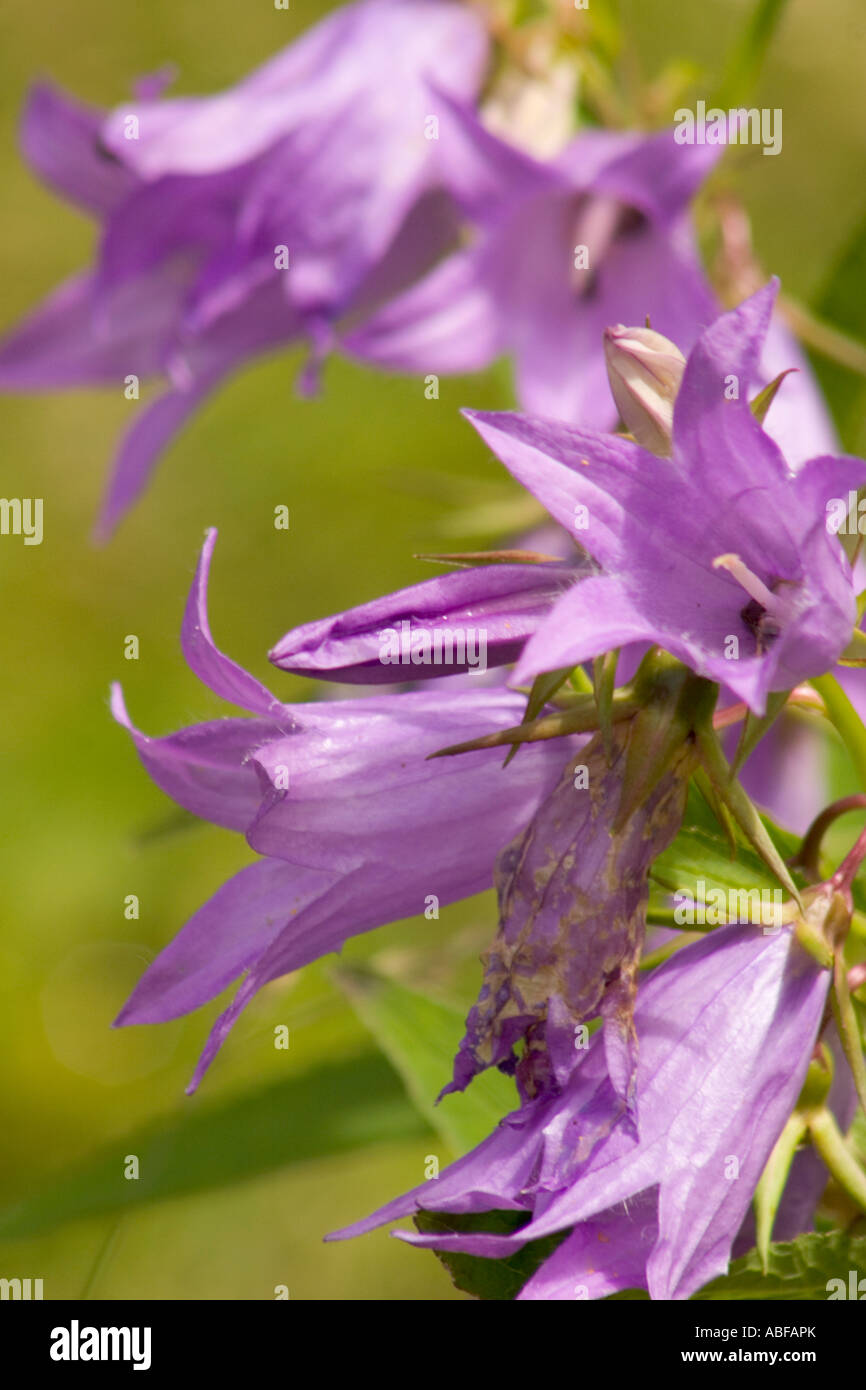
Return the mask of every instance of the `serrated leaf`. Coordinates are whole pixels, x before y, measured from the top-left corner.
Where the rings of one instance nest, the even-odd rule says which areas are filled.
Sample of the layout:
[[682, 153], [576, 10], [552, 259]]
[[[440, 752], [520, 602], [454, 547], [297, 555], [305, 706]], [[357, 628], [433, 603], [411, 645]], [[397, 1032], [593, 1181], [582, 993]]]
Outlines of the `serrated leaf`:
[[831, 1280], [842, 1280], [847, 1292], [852, 1270], [858, 1280], [866, 1275], [866, 1236], [850, 1236], [843, 1232], [834, 1231], [823, 1234], [812, 1233], [801, 1236], [791, 1242], [770, 1245], [767, 1258], [767, 1273], [762, 1272], [760, 1254], [755, 1250], [732, 1264], [727, 1275], [712, 1282], [693, 1295], [693, 1301], [731, 1300], [814, 1301], [829, 1299], [834, 1290], [827, 1287]]
[[[26, 1237], [73, 1220], [138, 1208], [156, 1201], [230, 1185], [287, 1165], [335, 1155], [376, 1143], [431, 1138], [431, 1131], [406, 1098], [399, 1077], [380, 1054], [370, 1053], [349, 1062], [326, 1066], [220, 1105], [201, 1106], [188, 1101], [180, 1118], [123, 1136], [70, 1171], [61, 1172], [52, 1185], [0, 1211], [0, 1238]], [[136, 1182], [124, 1177], [124, 1154], [138, 1156], [140, 1176]]]
[[419, 1113], [459, 1157], [490, 1135], [504, 1115], [517, 1107], [518, 1099], [514, 1083], [494, 1068], [475, 1078], [466, 1092], [448, 1095], [437, 1105], [437, 1097], [452, 1076], [453, 1060], [465, 1031], [465, 1011], [411, 990], [368, 969], [337, 967], [333, 976], [402, 1079]]

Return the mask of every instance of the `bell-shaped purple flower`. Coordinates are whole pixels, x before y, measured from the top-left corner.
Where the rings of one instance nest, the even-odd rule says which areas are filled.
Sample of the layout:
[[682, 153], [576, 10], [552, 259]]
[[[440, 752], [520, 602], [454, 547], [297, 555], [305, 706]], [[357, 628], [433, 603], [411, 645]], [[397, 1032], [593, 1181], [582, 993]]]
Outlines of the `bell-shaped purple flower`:
[[637, 1133], [608, 1075], [602, 1038], [597, 1034], [562, 1094], [534, 1100], [505, 1118], [486, 1141], [447, 1170], [338, 1236], [354, 1235], [420, 1210], [459, 1214], [504, 1210], [526, 1214], [527, 1221], [510, 1235], [397, 1233], [411, 1244], [498, 1258], [541, 1236], [569, 1233], [518, 1295], [523, 1299], [599, 1298], [631, 1286], [646, 1288], [653, 1299], [683, 1299], [724, 1271], [768, 1157], [799, 1096], [824, 1014], [830, 977], [784, 928], [765, 934], [755, 927], [729, 926], [678, 952], [639, 989], [635, 1019], [640, 1045], [637, 1081]]
[[280, 703], [257, 680], [218, 650], [211, 637], [206, 610], [207, 576], [216, 533], [209, 534], [187, 605], [182, 634], [184, 654], [194, 673], [220, 697], [250, 712], [253, 718], [229, 718], [188, 728], [163, 738], [148, 738], [131, 725], [118, 687], [113, 694], [114, 717], [129, 730], [146, 770], [168, 795], [193, 814], [242, 833], [261, 858], [231, 879], [200, 909], [148, 969], [119, 1018], [120, 1023], [160, 1022], [195, 1009], [247, 972], [235, 1001], [216, 1023], [192, 1086], [197, 1083], [243, 1007], [263, 984], [337, 949], [351, 936], [423, 911], [429, 893], [443, 905], [490, 887], [497, 853], [527, 822], [556, 783], [564, 753], [574, 743], [536, 745], [504, 771], [496, 749], [458, 761], [427, 761], [427, 755], [454, 738], [511, 726], [521, 718], [522, 698], [502, 688], [428, 691], [290, 706]]
[[468, 414], [478, 430], [511, 471], [580, 542], [602, 572], [574, 586], [558, 601], [524, 649], [515, 673], [517, 681], [587, 660], [616, 646], [655, 642], [705, 677], [726, 685], [761, 715], [770, 691], [788, 689], [833, 667], [849, 640], [856, 616], [851, 570], [838, 540], [827, 529], [827, 503], [866, 482], [866, 462], [828, 455], [811, 459], [795, 473], [751, 412], [745, 386], [754, 376], [771, 313], [776, 281], [708, 328], [689, 356], [674, 411], [672, 458], [657, 457], [628, 440], [516, 414]]
[[[595, 130], [578, 135], [556, 158], [542, 162], [492, 134], [468, 105], [443, 97], [440, 141], [449, 185], [475, 234], [470, 241], [347, 337], [345, 345], [363, 359], [401, 371], [455, 373], [479, 370], [504, 353], [514, 356], [517, 401], [523, 410], [589, 428], [613, 429], [617, 415], [609, 392], [602, 343], [608, 325], [646, 323], [687, 351], [722, 309], [700, 267], [688, 213], [691, 198], [722, 152], [718, 146], [676, 144], [673, 129], [649, 136]], [[772, 324], [752, 382], [756, 392], [786, 368], [798, 368], [768, 425], [792, 463], [836, 448], [835, 432], [807, 361], [778, 315]]]
[[[828, 521], [827, 504], [866, 482], [866, 462], [828, 454], [810, 459], [796, 471], [755, 418], [748, 400], [770, 324], [776, 281], [714, 322], [689, 355], [674, 406], [671, 458], [652, 453], [628, 439], [516, 413], [466, 413], [483, 438], [580, 547], [571, 561], [461, 569], [288, 633], [272, 650], [271, 659], [283, 669], [359, 682], [389, 678], [380, 656], [382, 631], [479, 624], [489, 631], [488, 663], [507, 662], [522, 644], [514, 680], [524, 684], [539, 674], [583, 663], [615, 647], [659, 645], [763, 714], [767, 696], [831, 669], [849, 641], [856, 616], [852, 571]], [[411, 669], [415, 679], [444, 674], [466, 666], [418, 664]]]

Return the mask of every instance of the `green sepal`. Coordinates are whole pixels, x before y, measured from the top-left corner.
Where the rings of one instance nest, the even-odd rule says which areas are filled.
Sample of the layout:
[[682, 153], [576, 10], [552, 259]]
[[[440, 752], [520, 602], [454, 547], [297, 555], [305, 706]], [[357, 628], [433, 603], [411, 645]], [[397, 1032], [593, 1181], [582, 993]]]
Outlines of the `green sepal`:
[[692, 672], [678, 661], [664, 653], [653, 651], [644, 658], [632, 684], [639, 707], [633, 719], [627, 750], [618, 810], [612, 828], [617, 833], [640, 805], [644, 803], [667, 770], [680, 759], [695, 726], [710, 720], [717, 696], [717, 687]]
[[[541, 674], [535, 677], [527, 699], [527, 703], [521, 723], [525, 725], [534, 721], [551, 698], [569, 678], [573, 667], [565, 667], [553, 672]], [[505, 767], [516, 754], [520, 745], [514, 743], [507, 754], [504, 764]]]
[[750, 402], [750, 408], [756, 420], [762, 425], [770, 407], [783, 381], [788, 374], [798, 369], [790, 368], [782, 371]]
[[823, 1107], [810, 1114], [808, 1121], [809, 1136], [831, 1175], [846, 1194], [860, 1210], [866, 1213], [866, 1174], [847, 1146], [845, 1139], [830, 1109]]
[[619, 649], [614, 649], [594, 659], [592, 669], [592, 680], [599, 716], [599, 724], [606, 756], [610, 759], [612, 751], [612, 723], [613, 699], [619, 654]]
[[700, 759], [721, 800], [728, 808], [744, 835], [763, 861], [798, 905], [802, 908], [800, 893], [787, 867], [764, 825], [757, 810], [741, 785], [732, 774], [717, 735], [710, 722], [706, 721], [697, 731], [698, 747]]
[[764, 1273], [768, 1270], [769, 1252], [774, 1222], [795, 1154], [807, 1132], [807, 1122], [803, 1115], [795, 1111], [788, 1119], [772, 1151], [756, 1188], [753, 1201], [756, 1221], [756, 1243]]
[[703, 768], [699, 766], [695, 770], [693, 777], [695, 784], [709, 809], [726, 836], [732, 861], [736, 859], [738, 850], [735, 828], [731, 815], [727, 808], [717, 795], [710, 779]]
[[736, 776], [748, 757], [778, 717], [784, 707], [790, 692], [771, 692], [767, 698], [767, 713], [762, 717], [756, 716], [751, 710], [747, 711], [740, 737], [732, 764], [732, 775]]

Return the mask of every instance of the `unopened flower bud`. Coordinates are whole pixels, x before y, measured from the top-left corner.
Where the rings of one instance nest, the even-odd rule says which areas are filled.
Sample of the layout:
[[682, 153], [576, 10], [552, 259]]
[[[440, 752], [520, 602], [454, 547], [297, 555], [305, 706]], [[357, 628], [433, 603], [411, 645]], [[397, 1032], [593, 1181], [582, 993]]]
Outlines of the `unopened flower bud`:
[[674, 403], [682, 380], [686, 360], [674, 343], [652, 329], [617, 325], [604, 330], [604, 349], [611, 391], [624, 424], [640, 445], [654, 454], [667, 457], [671, 454]]

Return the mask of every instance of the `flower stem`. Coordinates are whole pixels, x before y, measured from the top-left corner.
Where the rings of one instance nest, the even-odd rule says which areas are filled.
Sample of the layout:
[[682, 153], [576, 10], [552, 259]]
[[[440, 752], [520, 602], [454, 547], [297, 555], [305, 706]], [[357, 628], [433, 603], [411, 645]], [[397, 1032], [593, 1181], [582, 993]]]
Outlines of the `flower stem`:
[[812, 679], [811, 684], [823, 699], [828, 719], [839, 734], [857, 770], [861, 783], [866, 791], [866, 728], [851, 701], [834, 676], [830, 673]]
[[866, 1111], [866, 1070], [858, 1022], [848, 983], [847, 969], [842, 950], [838, 949], [835, 956], [832, 995], [832, 1008], [843, 1049], [850, 1068], [861, 1107]]
[[801, 847], [792, 863], [793, 867], [801, 867], [810, 881], [817, 882], [821, 877], [819, 863], [821, 842], [829, 826], [840, 816], [854, 809], [866, 809], [866, 794], [854, 794], [834, 801], [817, 816], [809, 827], [802, 841]]
[[811, 1113], [808, 1118], [808, 1127], [810, 1138], [831, 1174], [849, 1197], [862, 1211], [866, 1213], [866, 1175], [849, 1150], [833, 1115], [828, 1109], [822, 1108]]

